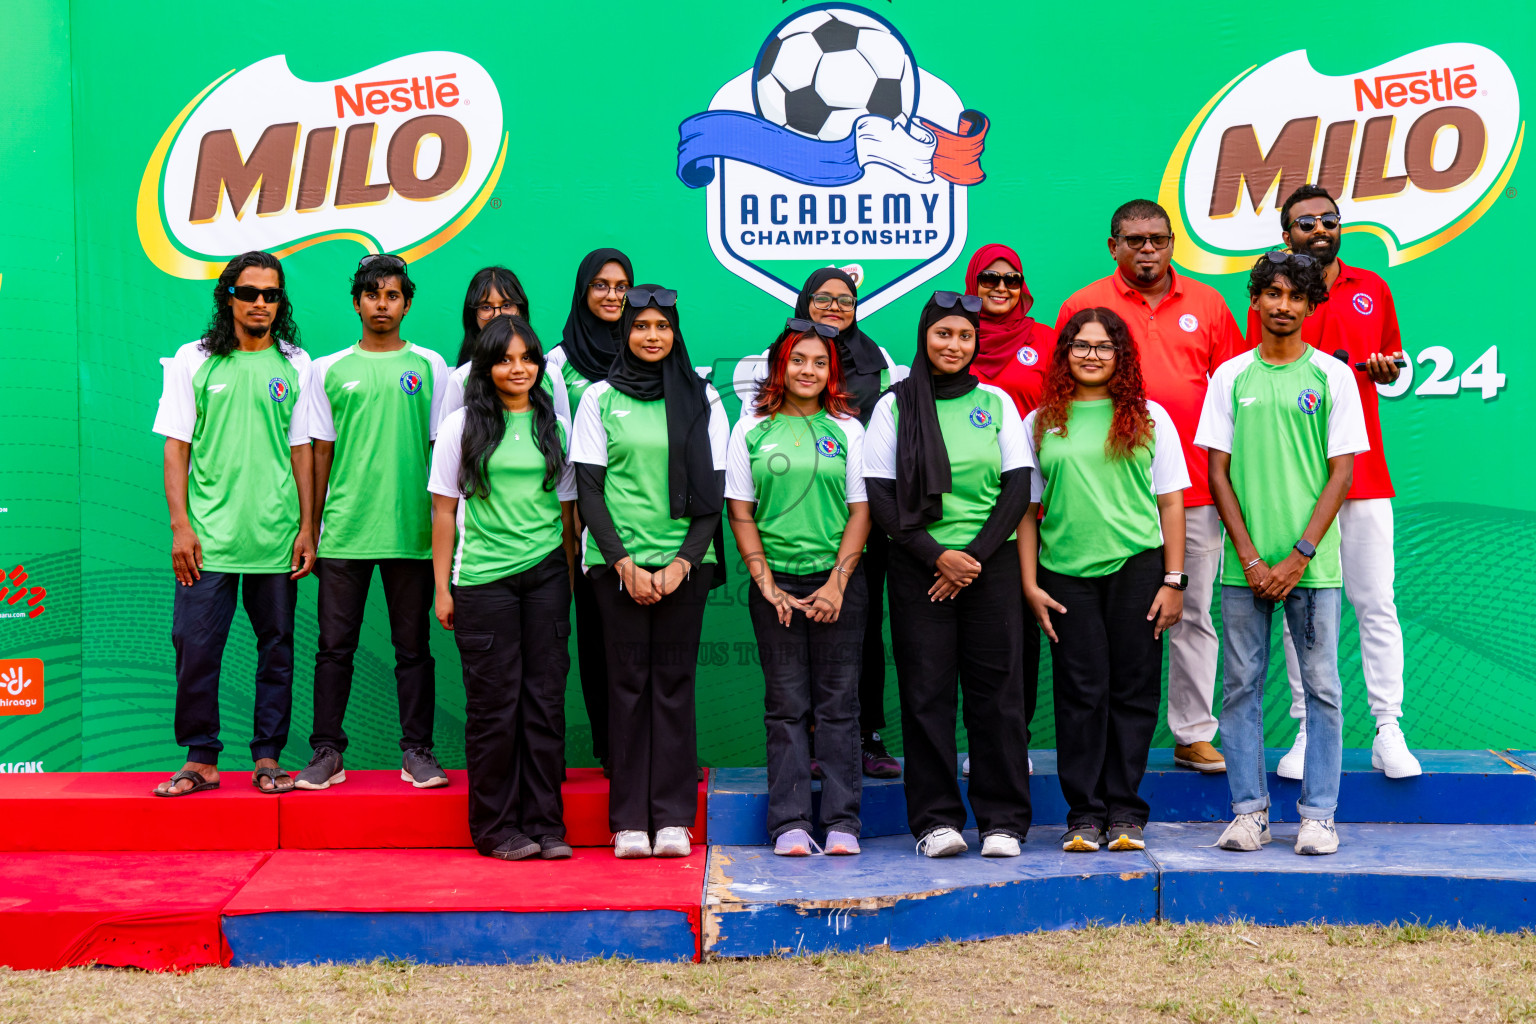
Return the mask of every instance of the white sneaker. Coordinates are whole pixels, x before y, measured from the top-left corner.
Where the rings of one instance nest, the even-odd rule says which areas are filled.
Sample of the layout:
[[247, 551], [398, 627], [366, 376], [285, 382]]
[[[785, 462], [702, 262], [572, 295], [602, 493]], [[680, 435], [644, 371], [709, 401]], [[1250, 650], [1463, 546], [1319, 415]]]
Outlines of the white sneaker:
[[688, 829], [678, 826], [661, 828], [656, 835], [654, 847], [654, 857], [686, 857], [690, 855], [691, 849]]
[[963, 762], [961, 770], [962, 777], [969, 778], [971, 771], [971, 760], [968, 755]]
[[1217, 844], [1221, 849], [1245, 852], [1256, 851], [1272, 840], [1267, 810], [1238, 814], [1224, 831]]
[[644, 830], [622, 830], [616, 834], [614, 841], [615, 856], [620, 859], [630, 859], [647, 858], [653, 855], [649, 838]]
[[1307, 735], [1304, 721], [1303, 721], [1291, 748], [1279, 761], [1276, 771], [1279, 776], [1286, 779], [1301, 780], [1303, 775]]
[[980, 856], [987, 857], [1016, 857], [1020, 855], [1021, 850], [1019, 841], [1012, 836], [1001, 834], [995, 834], [984, 837]]
[[1404, 778], [1422, 775], [1422, 766], [1408, 748], [1400, 727], [1395, 721], [1378, 727], [1372, 746], [1372, 767], [1383, 771], [1388, 778]]
[[1294, 849], [1297, 854], [1306, 855], [1319, 855], [1334, 854], [1338, 849], [1339, 841], [1333, 818], [1321, 819], [1303, 818]]
[[928, 832], [917, 844], [917, 853], [932, 858], [953, 856], [964, 852], [969, 848], [957, 829], [941, 827]]

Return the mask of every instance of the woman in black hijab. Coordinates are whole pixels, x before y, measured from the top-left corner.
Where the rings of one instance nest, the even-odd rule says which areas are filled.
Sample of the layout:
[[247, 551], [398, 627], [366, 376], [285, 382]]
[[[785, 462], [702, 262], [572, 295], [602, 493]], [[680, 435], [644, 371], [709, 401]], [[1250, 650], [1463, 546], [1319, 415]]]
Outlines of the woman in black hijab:
[[577, 478], [579, 508], [588, 531], [583, 561], [603, 620], [609, 683], [610, 822], [617, 857], [687, 856], [697, 807], [695, 673], [706, 595], [721, 578], [720, 536], [728, 423], [715, 391], [694, 373], [681, 333], [674, 291], [653, 284], [630, 287], [621, 323], [622, 343], [606, 380], [590, 386], [577, 411], [571, 454]]
[[[576, 274], [570, 311], [563, 330], [561, 343], [547, 355], [547, 373], [561, 380], [572, 423], [591, 384], [605, 379], [619, 350], [620, 320], [625, 307], [625, 295], [634, 278], [629, 258], [616, 248], [599, 248], [585, 255]], [[605, 775], [610, 772], [607, 668], [601, 621], [591, 583], [578, 572], [573, 591], [577, 638], [577, 655], [584, 702], [591, 728], [593, 755], [603, 767]]]
[[1029, 827], [1028, 727], [1024, 712], [1024, 617], [1020, 559], [1014, 536], [1029, 499], [1031, 456], [1015, 404], [1003, 390], [981, 383], [968, 371], [977, 351], [980, 298], [937, 291], [922, 310], [911, 374], [878, 403], [865, 435], [865, 472], [871, 515], [892, 541], [888, 581], [907, 770], [905, 786], [910, 827], [921, 853], [931, 857], [953, 856], [968, 849], [960, 834], [966, 815], [957, 780], [955, 730], [957, 683], [964, 693], [964, 717], [974, 763], [969, 796], [983, 841], [982, 856], [1016, 856]]

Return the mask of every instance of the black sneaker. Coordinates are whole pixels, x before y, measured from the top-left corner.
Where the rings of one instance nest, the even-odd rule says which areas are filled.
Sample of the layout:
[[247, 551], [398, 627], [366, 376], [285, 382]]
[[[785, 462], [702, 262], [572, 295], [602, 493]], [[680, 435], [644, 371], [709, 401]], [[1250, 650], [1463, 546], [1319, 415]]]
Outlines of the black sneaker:
[[401, 774], [401, 780], [409, 782], [416, 788], [436, 788], [449, 785], [449, 779], [430, 749], [425, 747], [404, 750]]
[[1081, 824], [1070, 828], [1062, 837], [1062, 850], [1066, 852], [1097, 852], [1105, 840], [1099, 826], [1094, 824]]
[[873, 732], [863, 738], [861, 746], [862, 773], [869, 778], [886, 779], [901, 777], [901, 764], [889, 753], [878, 732]]
[[1121, 822], [1112, 824], [1107, 828], [1108, 849], [1117, 852], [1123, 851], [1146, 850], [1142, 827], [1129, 823]]
[[520, 833], [515, 833], [495, 848], [489, 855], [494, 858], [511, 861], [517, 861], [541, 854], [541, 844]]
[[325, 790], [332, 785], [346, 782], [346, 777], [341, 753], [330, 747], [323, 745], [316, 749], [308, 766], [295, 776], [294, 788], [306, 790]]
[[541, 858], [546, 860], [559, 859], [570, 859], [573, 855], [572, 847], [561, 837], [554, 835], [542, 835], [534, 837], [539, 847]]

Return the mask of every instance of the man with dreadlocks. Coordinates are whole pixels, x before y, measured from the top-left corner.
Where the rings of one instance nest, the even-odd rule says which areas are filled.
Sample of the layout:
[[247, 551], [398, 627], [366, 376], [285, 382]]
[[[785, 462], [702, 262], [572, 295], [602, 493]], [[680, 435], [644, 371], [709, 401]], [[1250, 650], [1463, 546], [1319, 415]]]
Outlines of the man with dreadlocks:
[[177, 743], [188, 750], [185, 767], [153, 790], [157, 796], [177, 797], [219, 787], [219, 669], [238, 597], [242, 598], [258, 644], [251, 749], [255, 767], [251, 783], [264, 794], [287, 792], [294, 784], [276, 761], [286, 742], [291, 717], [296, 581], [311, 572], [316, 557], [311, 522], [314, 473], [307, 426], [297, 400], [310, 381], [310, 359], [301, 349], [280, 261], [269, 253], [254, 250], [233, 258], [216, 280], [214, 313], [202, 339], [182, 346], [173, 358], [163, 360], [164, 386], [153, 430], [165, 437], [164, 481], [172, 529], [172, 563], [177, 582], [172, 627], [177, 686], [174, 727]]

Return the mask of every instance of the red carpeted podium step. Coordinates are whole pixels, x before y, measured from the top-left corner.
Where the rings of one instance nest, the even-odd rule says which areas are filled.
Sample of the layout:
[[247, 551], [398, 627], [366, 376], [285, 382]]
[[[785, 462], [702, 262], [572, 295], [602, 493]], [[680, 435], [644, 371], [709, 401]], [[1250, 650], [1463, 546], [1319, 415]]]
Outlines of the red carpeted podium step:
[[701, 897], [708, 849], [699, 843], [689, 858], [618, 861], [609, 850], [578, 849], [571, 860], [503, 862], [465, 850], [279, 850], [224, 908], [224, 930], [236, 965], [366, 961], [385, 956], [431, 963], [525, 962], [541, 957], [576, 959], [617, 954], [647, 960], [698, 959]]
[[222, 935], [220, 914], [226, 903], [271, 855], [271, 851], [200, 851], [164, 853], [125, 852], [105, 853], [36, 852], [7, 854], [0, 876], [0, 964], [15, 969], [52, 969], [93, 964], [179, 971], [230, 963], [230, 950]]
[[[401, 780], [398, 770], [348, 771], [346, 782], [318, 792], [297, 791], [280, 797], [280, 847], [295, 850], [462, 848], [471, 847], [467, 824], [467, 783], [465, 770], [449, 770], [450, 786], [437, 789], [417, 790]], [[608, 821], [608, 782], [597, 768], [571, 768], [563, 788], [567, 839], [573, 846], [598, 847], [612, 844]], [[699, 786], [697, 815], [693, 835], [695, 844], [705, 844], [707, 780]]]
[[165, 851], [270, 850], [278, 846], [280, 797], [261, 794], [249, 784], [249, 770], [230, 770], [222, 776], [221, 789], [178, 798], [153, 797], [152, 789], [172, 773], [65, 773], [4, 775], [0, 789], [0, 851]]

